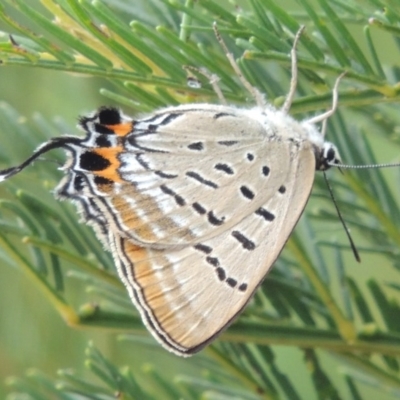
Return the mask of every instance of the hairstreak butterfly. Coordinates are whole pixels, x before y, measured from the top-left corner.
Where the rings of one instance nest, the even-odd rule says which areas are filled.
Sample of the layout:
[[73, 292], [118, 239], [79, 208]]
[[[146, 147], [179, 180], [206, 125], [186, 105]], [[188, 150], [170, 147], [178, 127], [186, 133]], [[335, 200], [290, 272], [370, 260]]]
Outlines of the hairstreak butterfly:
[[262, 95], [246, 81], [217, 33], [239, 78], [256, 99], [257, 106], [250, 108], [208, 104], [191, 104], [161, 109], [144, 118], [132, 119], [115, 108], [103, 107], [91, 115], [81, 118], [79, 124], [86, 137], [63, 136], [52, 139], [38, 147], [30, 157], [18, 166], [1, 171], [0, 180], [5, 180], [18, 173], [44, 153], [57, 148], [64, 148], [69, 156], [64, 167], [65, 176], [56, 189], [57, 197], [71, 199], [78, 207], [85, 221], [93, 226], [99, 238], [113, 254], [119, 275], [149, 330], [165, 347], [176, 354], [186, 356], [199, 351], [229, 325], [249, 301], [280, 253], [304, 209], [311, 191], [316, 170], [324, 170], [340, 162], [336, 146], [324, 140], [324, 128], [321, 132], [314, 124], [325, 121], [336, 110], [338, 79], [333, 90], [333, 105], [329, 111], [300, 123], [287, 115], [297, 86], [297, 69], [295, 48], [300, 36], [299, 30], [292, 51], [292, 80], [289, 93], [282, 108], [277, 109], [265, 103]]

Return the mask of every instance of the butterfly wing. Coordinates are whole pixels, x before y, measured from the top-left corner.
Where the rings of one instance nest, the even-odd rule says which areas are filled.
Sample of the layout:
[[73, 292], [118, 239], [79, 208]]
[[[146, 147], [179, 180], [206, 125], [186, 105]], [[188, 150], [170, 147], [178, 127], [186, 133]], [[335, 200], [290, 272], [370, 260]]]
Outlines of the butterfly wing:
[[[147, 326], [157, 340], [170, 350], [180, 355], [190, 355], [200, 350], [227, 327], [248, 302], [281, 251], [304, 208], [310, 193], [314, 178], [315, 156], [306, 143], [297, 150], [296, 157], [287, 160], [285, 166], [288, 170], [285, 191], [277, 190], [269, 195], [266, 203], [239, 219], [236, 224], [203, 241], [187, 245], [179, 249], [167, 248], [142, 247], [114, 233], [110, 233], [110, 240], [119, 274], [127, 288], [133, 301], [137, 306]], [[284, 154], [274, 154], [279, 159]]]
[[225, 107], [193, 105], [168, 109], [135, 123], [117, 114], [116, 124], [102, 124], [100, 115], [84, 121], [89, 136], [75, 147], [71, 143], [72, 157], [67, 164], [67, 176], [58, 189], [59, 195], [77, 200], [86, 220], [97, 228], [98, 235], [112, 250], [119, 274], [150, 331], [168, 349], [180, 355], [189, 355], [198, 351], [225, 329], [249, 301], [278, 256], [302, 212], [309, 196], [314, 178], [315, 158], [313, 147], [297, 126], [291, 127], [285, 122], [285, 130], [272, 123], [270, 115], [263, 121], [247, 112]]
[[[141, 246], [152, 246], [156, 248], [187, 246], [213, 238], [238, 224], [243, 218], [256, 212], [265, 213], [262, 207], [274, 193], [284, 189], [291, 173], [291, 159], [296, 156], [298, 142], [285, 140], [276, 134], [276, 127], [251, 116], [249, 112], [229, 107], [204, 105], [190, 105], [161, 111], [149, 118], [138, 121], [116, 140], [107, 132], [107, 140], [115, 142], [106, 147], [90, 149], [91, 143], [104, 141], [105, 126], [94, 122], [86, 126], [90, 134], [85, 146], [77, 147], [68, 171], [71, 176], [58, 189], [59, 193], [66, 194], [69, 198], [83, 195], [91, 200], [96, 209], [106, 216], [112, 230], [115, 234], [128, 239]], [[77, 190], [76, 177], [88, 182]], [[110, 130], [119, 131], [124, 123], [111, 126]]]
[[[99, 237], [113, 252], [119, 275], [152, 334], [168, 349], [180, 355], [190, 355], [201, 349], [226, 328], [249, 301], [278, 256], [302, 212], [311, 191], [316, 163], [315, 144], [301, 125], [277, 111], [238, 110], [230, 107], [203, 105], [192, 105], [163, 110], [149, 118], [134, 122], [115, 109], [102, 109], [97, 113], [80, 121], [87, 134], [86, 138], [68, 137], [55, 138], [39, 147], [30, 158], [16, 167], [0, 172], [0, 179], [5, 179], [19, 172], [43, 153], [54, 148], [65, 147], [71, 154], [65, 166], [66, 176], [57, 188], [58, 196], [71, 199], [77, 203], [85, 221], [94, 226]], [[310, 132], [318, 138], [318, 132]]]

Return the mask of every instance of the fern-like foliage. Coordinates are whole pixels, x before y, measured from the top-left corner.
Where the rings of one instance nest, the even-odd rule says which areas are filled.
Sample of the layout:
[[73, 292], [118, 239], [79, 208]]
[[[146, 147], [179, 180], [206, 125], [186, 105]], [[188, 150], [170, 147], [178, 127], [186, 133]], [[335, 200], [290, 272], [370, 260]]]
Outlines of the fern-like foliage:
[[[159, 107], [190, 102], [218, 102], [208, 80], [200, 75], [201, 88], [188, 86], [184, 65], [203, 67], [218, 76], [224, 94], [230, 103], [250, 107], [252, 100], [231, 69], [212, 32], [212, 24], [215, 20], [248, 80], [266, 94], [269, 101], [278, 106], [282, 103], [290, 81], [290, 51], [294, 36], [302, 24], [307, 25], [298, 49], [300, 79], [297, 97], [291, 110], [299, 119], [327, 108], [331, 105], [331, 88], [338, 75], [346, 71], [340, 90], [340, 108], [328, 125], [328, 138], [338, 146], [345, 163], [362, 165], [376, 163], [374, 144], [378, 135], [385, 144], [380, 156], [387, 154], [386, 163], [399, 149], [398, 127], [400, 119], [395, 103], [400, 100], [399, 71], [382, 52], [378, 40], [391, 40], [393, 51], [398, 51], [400, 30], [400, 6], [393, 0], [298, 0], [299, 13], [288, 12], [277, 0], [242, 0], [238, 5], [216, 0], [150, 0], [140, 5], [135, 1], [42, 0], [39, 8], [22, 0], [12, 0], [0, 3], [0, 19], [9, 26], [9, 32], [0, 37], [0, 58], [2, 66], [14, 65], [105, 77], [113, 83], [115, 90], [101, 89], [106, 103], [115, 102], [132, 112], [148, 112]], [[140, 371], [117, 367], [92, 346], [87, 349], [87, 366], [103, 383], [96, 384], [68, 371], [62, 371], [56, 382], [36, 371], [24, 379], [9, 379], [17, 399], [21, 392], [33, 399], [200, 399], [370, 399], [366, 388], [373, 386], [376, 394], [397, 395], [400, 388], [400, 308], [398, 304], [400, 285], [400, 214], [399, 173], [375, 170], [329, 174], [340, 208], [358, 243], [362, 258], [374, 257], [381, 275], [366, 276], [362, 266], [356, 266], [325, 185], [318, 176], [310, 204], [276, 265], [238, 321], [204, 352], [189, 360], [179, 360], [182, 372], [190, 362], [201, 367], [205, 373], [200, 377], [183, 372], [172, 381], [151, 366]], [[69, 205], [45, 202], [28, 190], [34, 185], [44, 191], [53, 186], [60, 176], [56, 169], [38, 164], [26, 171], [17, 188], [13, 180], [1, 185], [12, 193], [0, 201], [0, 247], [3, 259], [19, 266], [46, 295], [48, 300], [71, 327], [115, 330], [146, 346], [154, 346], [152, 364], [157, 364], [158, 352], [165, 351], [151, 341], [142, 339], [146, 332], [122, 285], [116, 277], [111, 259], [94, 237], [91, 230], [80, 224]], [[1, 137], [0, 158], [2, 168], [20, 162], [32, 148], [55, 132], [53, 125], [41, 118], [21, 126], [19, 113], [6, 104], [0, 106], [0, 121], [13, 135], [12, 143], [5, 134]], [[78, 310], [69, 302], [64, 290], [65, 270], [74, 270], [74, 277], [88, 284], [100, 302], [85, 304]], [[292, 358], [299, 358], [300, 353], [308, 374], [308, 392], [304, 392], [302, 379], [290, 367]], [[322, 367], [327, 353], [339, 359], [342, 373]], [[290, 346], [287, 355], [277, 362], [275, 345]], [[20, 17], [31, 26], [18, 22]]]

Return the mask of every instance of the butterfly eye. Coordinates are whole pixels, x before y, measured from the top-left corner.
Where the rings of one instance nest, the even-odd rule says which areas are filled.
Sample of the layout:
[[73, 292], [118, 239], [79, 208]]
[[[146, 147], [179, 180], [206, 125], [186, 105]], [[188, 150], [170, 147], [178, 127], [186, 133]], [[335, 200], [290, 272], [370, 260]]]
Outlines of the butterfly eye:
[[336, 146], [329, 142], [325, 142], [322, 148], [322, 150], [320, 156], [318, 161], [317, 159], [317, 164], [316, 169], [322, 171], [326, 170], [333, 166], [337, 164], [341, 164], [341, 161], [338, 150], [337, 150]]

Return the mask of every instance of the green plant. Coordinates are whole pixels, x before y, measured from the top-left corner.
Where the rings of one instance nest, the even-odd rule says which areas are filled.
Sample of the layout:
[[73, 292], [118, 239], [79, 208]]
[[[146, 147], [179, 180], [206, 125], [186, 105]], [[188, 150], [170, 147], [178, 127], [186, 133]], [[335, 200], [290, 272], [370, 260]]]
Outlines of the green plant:
[[[328, 139], [337, 144], [345, 163], [362, 165], [376, 162], [374, 152], [377, 142], [385, 158], [394, 156], [399, 143], [397, 129], [400, 119], [393, 104], [400, 98], [394, 61], [384, 56], [373, 40], [375, 30], [386, 39], [392, 37], [397, 46], [400, 29], [400, 8], [395, 2], [376, 0], [342, 1], [298, 0], [302, 13], [290, 13], [273, 0], [251, 0], [239, 2], [241, 7], [210, 0], [164, 1], [153, 0], [146, 5], [152, 9], [150, 24], [137, 19], [127, 24], [118, 12], [119, 1], [42, 0], [40, 9], [19, 0], [0, 5], [0, 18], [10, 26], [13, 36], [4, 36], [0, 43], [1, 64], [58, 70], [108, 78], [115, 88], [100, 91], [108, 99], [135, 110], [148, 112], [158, 107], [196, 101], [217, 102], [216, 97], [207, 81], [200, 76], [202, 87], [197, 89], [187, 86], [183, 64], [204, 67], [218, 75], [226, 98], [233, 104], [247, 105], [248, 95], [238, 82], [212, 32], [212, 22], [216, 20], [222, 34], [237, 57], [245, 76], [277, 106], [282, 103], [289, 84], [290, 49], [293, 37], [303, 22], [307, 27], [298, 50], [300, 75], [299, 96], [290, 111], [298, 117], [330, 107], [332, 83], [341, 72], [347, 71], [340, 90], [340, 109], [328, 125]], [[78, 392], [83, 398], [193, 398], [294, 399], [303, 398], [299, 376], [285, 372], [288, 364], [276, 361], [274, 345], [286, 345], [303, 354], [313, 392], [307, 395], [325, 399], [370, 398], [364, 388], [371, 384], [379, 394], [390, 387], [395, 396], [400, 388], [399, 366], [400, 336], [398, 283], [400, 236], [400, 217], [397, 172], [371, 170], [330, 175], [344, 218], [355, 233], [362, 257], [373, 255], [385, 273], [390, 271], [392, 282], [386, 282], [385, 277], [361, 277], [348, 269], [355, 261], [347, 256], [349, 247], [343, 234], [337, 242], [329, 229], [339, 224], [322, 179], [317, 177], [311, 202], [273, 270], [239, 320], [200, 356], [180, 363], [197, 363], [205, 372], [201, 378], [183, 373], [173, 381], [151, 367], [146, 373], [117, 368], [92, 346], [88, 348], [88, 367], [103, 381], [99, 386], [65, 370], [56, 382], [37, 372], [23, 380], [12, 380], [15, 390], [39, 399], [73, 399]], [[111, 260], [87, 228], [79, 224], [68, 206], [45, 202], [9, 181], [3, 184], [11, 190], [11, 200], [1, 200], [0, 245], [4, 258], [17, 264], [43, 292], [65, 321], [72, 327], [115, 330], [139, 341], [146, 331], [114, 272]], [[26, 137], [36, 144], [55, 131], [42, 119], [36, 120], [36, 126], [20, 127], [16, 112], [4, 104], [0, 110], [0, 117], [23, 143]], [[77, 311], [64, 293], [64, 270], [73, 268], [75, 277], [90, 285], [101, 300], [98, 304], [87, 303]], [[38, 166], [31, 178], [34, 185], [45, 181], [56, 182], [60, 175], [55, 169]], [[3, 137], [0, 153], [3, 166], [17, 164], [23, 158], [18, 154], [9, 156], [7, 138]], [[326, 354], [336, 356], [343, 367], [341, 379], [322, 365]], [[16, 22], [15, 11], [39, 28], [40, 34]], [[127, 5], [132, 14], [137, 5]]]

